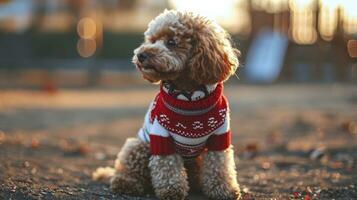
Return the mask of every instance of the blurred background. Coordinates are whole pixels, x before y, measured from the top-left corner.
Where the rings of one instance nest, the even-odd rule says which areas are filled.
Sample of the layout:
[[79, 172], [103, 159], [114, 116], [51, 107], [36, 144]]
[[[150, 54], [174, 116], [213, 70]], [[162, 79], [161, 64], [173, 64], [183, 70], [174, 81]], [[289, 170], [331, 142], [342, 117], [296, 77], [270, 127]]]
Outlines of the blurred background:
[[133, 74], [135, 68], [130, 61], [134, 50], [142, 41], [144, 32], [149, 21], [165, 9], [191, 10], [216, 20], [231, 33], [235, 44], [242, 51], [241, 68], [237, 71], [241, 82], [252, 83], [297, 82], [345, 82], [352, 83], [357, 81], [357, 11], [357, 2], [353, 0], [228, 0], [223, 3], [213, 0], [204, 1], [200, 0], [191, 1], [185, 0], [0, 0], [0, 86], [50, 87], [67, 86], [113, 86], [124, 83], [141, 81]]
[[[129, 199], [112, 193], [107, 182], [96, 182], [91, 179], [92, 172], [100, 166], [112, 166], [116, 156], [127, 137], [135, 137], [148, 107], [159, 88], [143, 80], [131, 61], [134, 49], [141, 44], [148, 22], [165, 9], [191, 10], [216, 20], [231, 33], [234, 43], [242, 52], [240, 59], [241, 66], [225, 85], [225, 94], [229, 100], [231, 113], [232, 143], [235, 148], [235, 158], [244, 199], [356, 199], [357, 189], [357, 0], [99, 0], [0, 0], [0, 199]], [[190, 194], [190, 199], [206, 199], [203, 197]], [[155, 198], [135, 198], [146, 200]]]

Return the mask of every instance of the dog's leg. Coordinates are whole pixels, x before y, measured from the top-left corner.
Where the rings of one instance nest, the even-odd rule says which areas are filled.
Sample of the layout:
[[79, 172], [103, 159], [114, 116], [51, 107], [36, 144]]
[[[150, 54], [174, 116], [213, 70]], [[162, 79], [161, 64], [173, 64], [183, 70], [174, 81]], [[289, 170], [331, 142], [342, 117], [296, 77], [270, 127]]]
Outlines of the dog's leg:
[[188, 187], [187, 175], [182, 157], [176, 154], [165, 156], [155, 155], [151, 156], [149, 166], [151, 173], [152, 186], [153, 186], [156, 196], [161, 200], [183, 200], [188, 195], [189, 185]]
[[239, 185], [237, 181], [235, 164], [234, 159], [234, 151], [231, 147], [223, 151], [209, 151], [203, 155], [203, 168], [201, 173], [202, 183], [202, 189], [205, 195], [212, 199], [223, 200], [233, 200], [240, 199], [240, 192]]
[[201, 182], [203, 182], [199, 179], [201, 178], [200, 173], [202, 169], [202, 164], [203, 160], [202, 156], [199, 156], [195, 158], [190, 160], [185, 160], [185, 164], [184, 165], [187, 172], [189, 185], [190, 189], [190, 192], [201, 192]]
[[122, 194], [135, 195], [143, 195], [151, 187], [150, 178], [150, 172], [148, 166], [150, 155], [149, 144], [143, 142], [139, 139], [135, 138], [128, 138], [125, 143], [118, 155], [115, 164], [116, 173], [111, 180], [111, 187], [112, 191], [118, 193]]

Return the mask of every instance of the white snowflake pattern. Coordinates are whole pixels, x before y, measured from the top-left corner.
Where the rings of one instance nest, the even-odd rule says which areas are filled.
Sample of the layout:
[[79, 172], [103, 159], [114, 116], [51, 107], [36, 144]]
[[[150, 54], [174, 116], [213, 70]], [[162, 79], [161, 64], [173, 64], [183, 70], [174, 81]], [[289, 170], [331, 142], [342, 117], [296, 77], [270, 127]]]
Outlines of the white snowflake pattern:
[[219, 114], [221, 117], [225, 117], [226, 115], [226, 109], [221, 109], [219, 110]]
[[178, 122], [175, 126], [181, 128], [186, 129], [187, 127], [182, 124], [183, 123]]
[[161, 114], [160, 117], [159, 121], [161, 122], [165, 122], [169, 124], [170, 124], [170, 121], [167, 115], [163, 114]]
[[203, 123], [199, 121], [195, 121], [195, 123], [194, 121], [192, 125], [193, 129], [203, 129]]
[[214, 117], [210, 117], [208, 120], [208, 126], [212, 128], [215, 127], [218, 122], [217, 119], [216, 121]]

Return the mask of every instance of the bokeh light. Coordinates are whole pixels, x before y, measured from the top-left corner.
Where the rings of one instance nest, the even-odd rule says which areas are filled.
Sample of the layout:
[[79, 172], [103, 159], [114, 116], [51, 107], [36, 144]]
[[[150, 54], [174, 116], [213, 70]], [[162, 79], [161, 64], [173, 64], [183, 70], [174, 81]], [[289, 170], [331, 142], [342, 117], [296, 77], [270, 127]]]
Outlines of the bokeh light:
[[83, 18], [78, 22], [77, 29], [78, 34], [80, 37], [85, 39], [89, 39], [93, 38], [96, 34], [96, 24], [94, 20], [90, 18], [86, 17], [84, 18]]
[[356, 12], [357, 6], [357, 1], [355, 0], [341, 0], [341, 3], [342, 7], [341, 12], [343, 24], [343, 28], [346, 34], [350, 34], [351, 35], [357, 33], [357, 10]]
[[349, 40], [347, 43], [347, 47], [348, 53], [351, 58], [357, 58], [357, 40]]
[[87, 58], [91, 56], [95, 53], [96, 49], [96, 41], [93, 39], [86, 39], [82, 38], [78, 40], [77, 45], [77, 50], [80, 55], [81, 56]]
[[263, 10], [269, 13], [276, 13], [288, 10], [288, 0], [251, 0], [252, 7], [257, 10]]
[[316, 8], [315, 1], [313, 0], [291, 0], [289, 1], [289, 5], [291, 12], [291, 25], [290, 29], [292, 38], [296, 43], [301, 44], [313, 44], [317, 39], [317, 33], [315, 27], [316, 21], [315, 23], [316, 14], [315, 10]]
[[333, 0], [320, 0], [320, 6], [319, 10], [320, 14], [318, 20], [318, 28], [321, 38], [327, 41], [331, 41], [332, 40], [337, 28], [338, 24], [338, 12], [340, 5], [339, 1]]

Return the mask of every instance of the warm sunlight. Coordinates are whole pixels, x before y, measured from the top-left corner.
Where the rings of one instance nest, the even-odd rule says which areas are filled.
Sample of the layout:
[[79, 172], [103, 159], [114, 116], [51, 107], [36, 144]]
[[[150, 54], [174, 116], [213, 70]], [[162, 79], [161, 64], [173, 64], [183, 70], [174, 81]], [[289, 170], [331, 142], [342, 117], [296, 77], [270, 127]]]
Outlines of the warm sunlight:
[[280, 199], [305, 200], [330, 199], [357, 199], [357, 0], [0, 0], [0, 200], [53, 199], [116, 199], [165, 200]]
[[288, 0], [251, 0], [252, 7], [257, 10], [264, 10], [270, 13], [276, 13], [284, 11], [288, 9]]
[[357, 7], [357, 1], [353, 0], [319, 0], [320, 6], [319, 26], [319, 30], [322, 38], [326, 40], [331, 40], [337, 27], [338, 21], [338, 14], [340, 11], [340, 19], [342, 23], [343, 29], [346, 34], [353, 34], [357, 32], [357, 12], [354, 11]]
[[345, 0], [340, 2], [342, 7], [341, 12], [343, 23], [343, 28], [346, 34], [353, 34], [357, 33], [357, 11], [356, 13], [357, 5], [357, 1], [355, 0]]
[[[219, 2], [215, 0], [197, 0], [193, 1], [189, 0], [170, 0], [169, 2], [173, 8], [179, 10], [192, 11], [198, 13], [207, 17], [211, 19], [217, 20], [221, 25], [233, 32], [238, 32], [240, 33], [245, 32], [249, 32], [250, 28], [250, 18], [248, 14], [248, 5], [246, 0], [227, 0], [223, 2]], [[241, 20], [235, 20], [239, 18]]]
[[195, 1], [189, 0], [170, 0], [170, 2], [176, 9], [181, 10], [188, 10], [196, 12], [206, 16], [212, 19], [220, 20], [225, 19], [229, 19], [229, 17], [232, 17], [234, 13], [234, 9], [237, 2], [236, 0], [228, 0], [223, 3], [219, 2], [215, 0], [193, 0]]
[[307, 8], [311, 9], [310, 8], [314, 6], [314, 0], [290, 0], [289, 3], [291, 9], [294, 10], [302, 10]]

